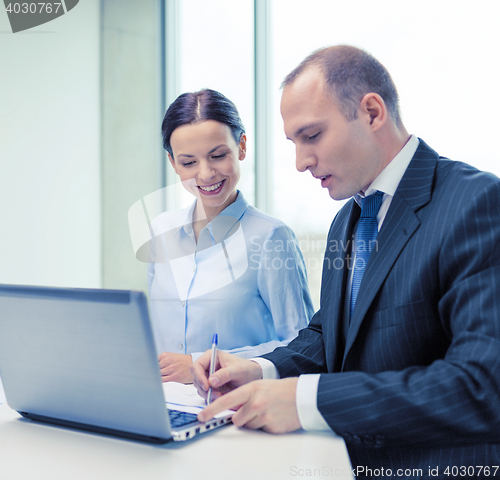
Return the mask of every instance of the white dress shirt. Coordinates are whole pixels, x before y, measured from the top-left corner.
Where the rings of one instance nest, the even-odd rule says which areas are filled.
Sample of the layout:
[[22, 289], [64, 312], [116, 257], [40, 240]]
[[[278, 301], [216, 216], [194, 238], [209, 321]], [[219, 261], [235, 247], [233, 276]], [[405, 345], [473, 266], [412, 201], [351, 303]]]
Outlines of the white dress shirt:
[[[365, 192], [360, 192], [353, 197], [360, 205], [362, 196], [368, 196], [378, 191], [384, 192], [382, 203], [377, 218], [379, 232], [383, 223], [397, 188], [405, 172], [419, 145], [419, 141], [416, 135], [412, 135], [402, 149], [375, 179]], [[319, 381], [321, 374], [304, 374], [299, 376], [296, 393], [296, 403], [299, 420], [303, 430], [331, 430], [329, 426], [317, 408], [317, 393]], [[251, 359], [257, 362], [262, 368], [264, 379], [280, 379], [278, 371], [272, 362], [263, 358]], [[352, 279], [351, 271], [346, 295], [347, 299], [345, 305], [350, 305], [350, 286]], [[356, 256], [355, 247], [356, 243], [354, 238], [352, 257]]]

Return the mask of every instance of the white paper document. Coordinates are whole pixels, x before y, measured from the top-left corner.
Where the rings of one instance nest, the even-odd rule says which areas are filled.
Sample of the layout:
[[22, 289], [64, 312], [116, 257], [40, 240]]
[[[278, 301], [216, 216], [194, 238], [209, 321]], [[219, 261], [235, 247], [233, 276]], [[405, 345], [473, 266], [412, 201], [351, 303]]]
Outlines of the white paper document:
[[[206, 405], [205, 400], [199, 395], [193, 384], [185, 384], [174, 382], [167, 382], [162, 384], [166, 403], [168, 408], [171, 409], [192, 413], [199, 413]], [[218, 418], [234, 412], [229, 410], [226, 410], [216, 415], [215, 418]]]
[[185, 406], [198, 407], [198, 409], [204, 408], [206, 404], [205, 400], [200, 396], [199, 396], [197, 391], [193, 384], [185, 384], [174, 382], [163, 383], [163, 389], [166, 402], [178, 406]]

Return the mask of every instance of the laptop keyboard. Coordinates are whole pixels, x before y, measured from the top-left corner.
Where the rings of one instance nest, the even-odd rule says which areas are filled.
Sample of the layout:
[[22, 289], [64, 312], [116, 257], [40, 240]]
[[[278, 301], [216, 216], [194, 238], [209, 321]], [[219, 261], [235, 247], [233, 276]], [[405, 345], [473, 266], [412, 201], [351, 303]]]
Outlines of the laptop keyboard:
[[168, 410], [169, 414], [171, 427], [175, 427], [177, 428], [193, 422], [197, 422], [197, 415], [193, 413], [189, 413], [176, 410]]

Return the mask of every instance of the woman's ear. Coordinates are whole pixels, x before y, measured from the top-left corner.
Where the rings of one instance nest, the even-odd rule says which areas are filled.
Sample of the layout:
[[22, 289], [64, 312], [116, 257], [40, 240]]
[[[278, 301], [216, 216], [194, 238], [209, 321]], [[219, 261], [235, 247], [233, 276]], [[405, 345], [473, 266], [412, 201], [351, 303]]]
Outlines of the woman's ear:
[[246, 156], [246, 142], [247, 138], [245, 134], [242, 134], [240, 138], [239, 149], [239, 160], [242, 161]]
[[174, 171], [178, 174], [176, 166], [175, 161], [172, 156], [168, 151], [167, 154], [169, 160], [171, 164], [174, 169]]

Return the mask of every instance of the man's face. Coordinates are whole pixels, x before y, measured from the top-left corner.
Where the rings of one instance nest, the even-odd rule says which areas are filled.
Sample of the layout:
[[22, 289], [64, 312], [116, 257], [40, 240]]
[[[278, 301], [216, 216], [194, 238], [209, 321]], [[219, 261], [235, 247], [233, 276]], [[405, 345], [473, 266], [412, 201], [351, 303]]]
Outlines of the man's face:
[[327, 188], [331, 197], [336, 200], [348, 198], [358, 192], [366, 189], [380, 172], [381, 165], [377, 158], [377, 150], [370, 125], [370, 116], [358, 110], [358, 118], [349, 122], [340, 111], [331, 95], [325, 91], [323, 74], [317, 67], [309, 67], [284, 89], [281, 102], [281, 113], [284, 123], [285, 135], [296, 145], [296, 166], [299, 171], [309, 170], [314, 177], [320, 179], [322, 188]]

